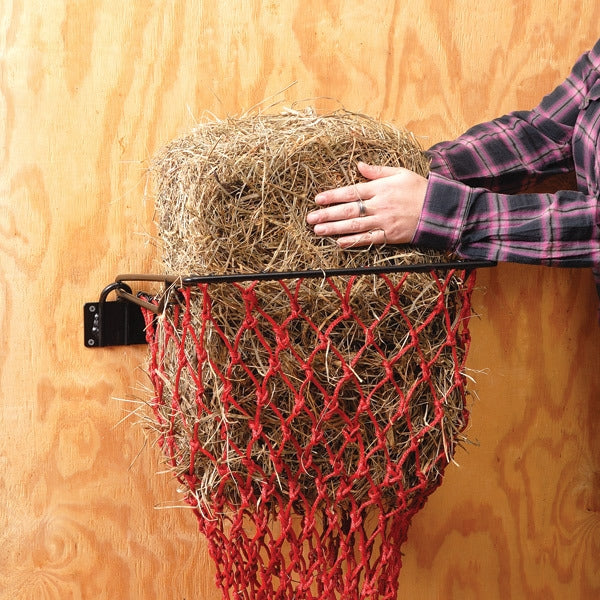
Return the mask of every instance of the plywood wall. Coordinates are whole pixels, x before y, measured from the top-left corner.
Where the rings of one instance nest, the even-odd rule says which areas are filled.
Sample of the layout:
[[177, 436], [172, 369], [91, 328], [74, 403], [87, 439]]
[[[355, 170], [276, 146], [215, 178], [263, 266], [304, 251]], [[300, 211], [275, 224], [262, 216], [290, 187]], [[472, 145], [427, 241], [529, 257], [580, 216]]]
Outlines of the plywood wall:
[[[207, 115], [236, 114], [259, 103], [317, 98], [405, 125], [426, 145], [458, 134], [468, 126], [515, 108], [529, 108], [566, 75], [573, 61], [597, 39], [600, 7], [596, 0], [301, 1], [51, 0], [4, 0], [0, 7], [0, 593], [2, 599], [216, 599], [211, 564], [190, 512], [171, 507], [178, 496], [172, 479], [161, 474], [157, 451], [129, 413], [145, 398], [144, 348], [90, 350], [83, 348], [81, 311], [118, 272], [156, 271], [156, 251], [152, 241], [152, 202], [145, 195], [147, 161], [160, 146]], [[504, 266], [480, 274], [469, 367], [475, 380], [470, 437], [478, 443], [457, 454], [458, 466], [449, 469], [445, 482], [414, 521], [406, 547], [401, 583], [402, 597], [421, 599], [592, 598], [600, 596], [600, 355], [594, 291], [590, 272]]]

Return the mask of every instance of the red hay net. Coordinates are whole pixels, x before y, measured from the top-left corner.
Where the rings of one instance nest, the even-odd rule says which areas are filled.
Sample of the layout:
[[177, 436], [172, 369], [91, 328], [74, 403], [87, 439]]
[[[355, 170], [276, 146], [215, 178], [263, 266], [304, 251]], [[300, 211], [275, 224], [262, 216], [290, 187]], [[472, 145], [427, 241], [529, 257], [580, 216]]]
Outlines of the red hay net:
[[[217, 582], [224, 598], [236, 600], [396, 599], [402, 551], [411, 519], [441, 482], [444, 470], [452, 456], [455, 442], [442, 433], [448, 397], [459, 398], [459, 429], [467, 425], [464, 366], [470, 339], [468, 329], [474, 273], [450, 270], [431, 272], [439, 293], [422, 322], [412, 323], [398, 300], [407, 274], [395, 278], [382, 274], [389, 292], [385, 310], [368, 322], [354, 313], [352, 295], [355, 276], [321, 281], [339, 296], [339, 314], [324, 327], [307, 313], [299, 301], [303, 279], [273, 282], [290, 301], [285, 317], [274, 318], [256, 293], [260, 282], [231, 283], [231, 294], [240, 296], [244, 309], [231, 335], [216, 310], [219, 298], [212, 283], [181, 287], [160, 317], [145, 311], [150, 352], [150, 375], [155, 391], [153, 405], [160, 445], [176, 475], [186, 489], [186, 501], [193, 507], [217, 571]], [[381, 322], [391, 315], [409, 328], [402, 344], [386, 347], [376, 335]], [[331, 333], [348, 321], [363, 332], [353, 354], [334, 347]], [[443, 324], [445, 338], [432, 357], [422, 352], [423, 338], [434, 320]], [[379, 365], [380, 380], [364, 388], [360, 365], [367, 355]], [[378, 413], [378, 400], [383, 388], [391, 386], [398, 402], [383, 420]], [[410, 354], [417, 367], [411, 385], [400, 381], [395, 366]], [[268, 357], [267, 367], [258, 369], [244, 345], [250, 337]], [[448, 384], [440, 386], [435, 383], [436, 363], [443, 356], [452, 363]], [[312, 336], [313, 348], [300, 348], [294, 337], [299, 322]], [[235, 384], [244, 378], [253, 390], [252, 403], [242, 403]], [[327, 352], [340, 367], [325, 377], [318, 359]], [[414, 404], [426, 393], [426, 415], [415, 424]], [[425, 456], [424, 441], [440, 430], [433, 455]], [[212, 464], [212, 484], [208, 486], [197, 465]], [[200, 431], [206, 421], [218, 422], [209, 441]], [[298, 368], [293, 375], [286, 371], [283, 358], [292, 358]], [[458, 303], [450, 310], [446, 300], [451, 286]], [[288, 400], [281, 406], [273, 389], [284, 390]], [[403, 435], [405, 447], [400, 454], [391, 447]], [[354, 397], [350, 410], [343, 398], [350, 388]], [[300, 420], [309, 424], [300, 435], [294, 425]], [[334, 439], [327, 438], [332, 425], [337, 424]], [[267, 422], [276, 424], [277, 435], [267, 429]], [[232, 430], [242, 422], [244, 434]], [[213, 350], [215, 338], [221, 351]]]

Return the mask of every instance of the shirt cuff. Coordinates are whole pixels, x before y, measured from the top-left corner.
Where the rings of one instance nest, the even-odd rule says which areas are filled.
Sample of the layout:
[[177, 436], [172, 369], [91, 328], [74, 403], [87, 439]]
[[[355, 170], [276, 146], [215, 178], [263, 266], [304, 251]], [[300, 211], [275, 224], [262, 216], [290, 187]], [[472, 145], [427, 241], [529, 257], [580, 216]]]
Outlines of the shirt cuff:
[[446, 251], [455, 251], [459, 243], [471, 197], [471, 189], [464, 184], [449, 179], [432, 171], [429, 175], [424, 205], [412, 242], [415, 245]]

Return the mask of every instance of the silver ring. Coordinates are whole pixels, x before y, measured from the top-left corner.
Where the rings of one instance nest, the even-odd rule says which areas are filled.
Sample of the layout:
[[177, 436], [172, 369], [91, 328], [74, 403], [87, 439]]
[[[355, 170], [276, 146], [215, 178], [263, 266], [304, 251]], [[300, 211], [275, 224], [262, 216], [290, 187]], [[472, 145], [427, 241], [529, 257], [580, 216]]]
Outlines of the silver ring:
[[359, 217], [364, 217], [366, 214], [366, 206], [363, 200], [358, 198], [357, 203], [359, 211]]

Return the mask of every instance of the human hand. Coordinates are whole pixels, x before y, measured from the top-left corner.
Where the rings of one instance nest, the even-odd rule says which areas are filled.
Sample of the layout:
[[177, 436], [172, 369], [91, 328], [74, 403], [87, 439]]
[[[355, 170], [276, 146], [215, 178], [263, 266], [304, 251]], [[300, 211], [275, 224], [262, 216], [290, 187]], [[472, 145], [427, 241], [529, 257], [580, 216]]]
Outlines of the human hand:
[[413, 238], [423, 206], [427, 185], [427, 179], [407, 169], [372, 165], [360, 162], [357, 166], [361, 174], [369, 181], [322, 192], [315, 197], [315, 202], [322, 207], [307, 214], [307, 223], [314, 226], [314, 234], [321, 236], [339, 236], [336, 241], [339, 246], [343, 248], [380, 244], [398, 244], [409, 243]]

